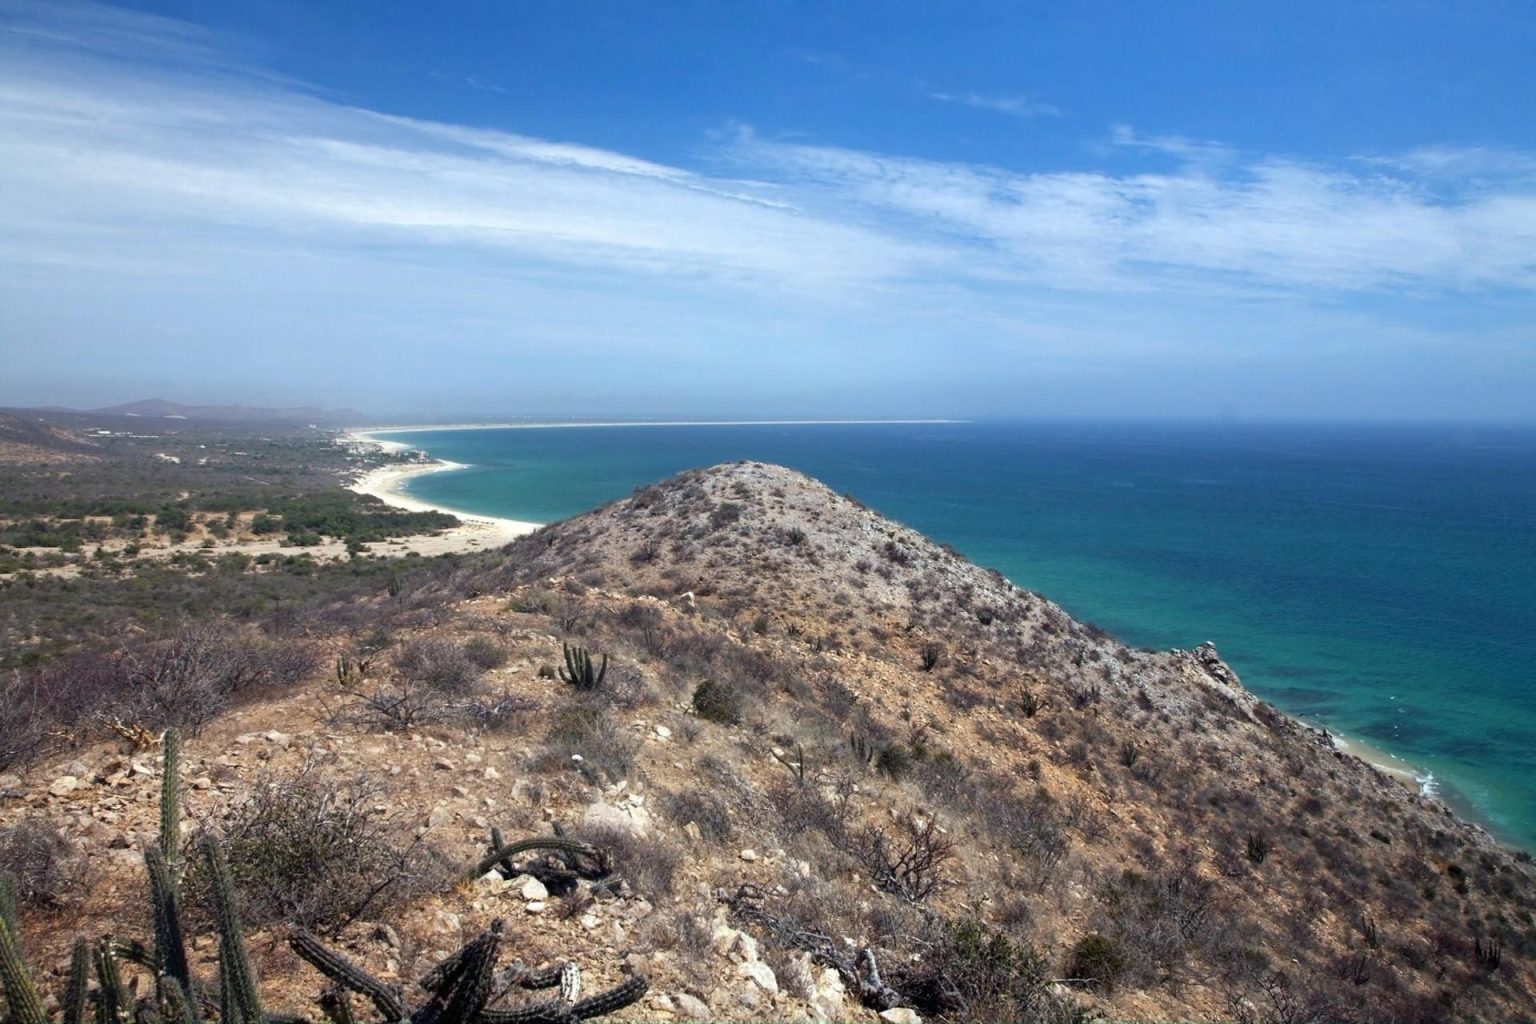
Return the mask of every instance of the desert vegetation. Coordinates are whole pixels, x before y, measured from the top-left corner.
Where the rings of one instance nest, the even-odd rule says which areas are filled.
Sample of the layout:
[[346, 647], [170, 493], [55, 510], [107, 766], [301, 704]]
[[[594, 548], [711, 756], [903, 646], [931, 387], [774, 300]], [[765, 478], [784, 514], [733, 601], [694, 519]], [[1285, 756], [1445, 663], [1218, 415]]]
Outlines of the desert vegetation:
[[[866, 1019], [903, 1009], [944, 1020], [1229, 1019], [1246, 1021], [1503, 1019], [1528, 1014], [1535, 935], [1529, 861], [1248, 695], [1213, 649], [1161, 653], [1131, 649], [1037, 597], [790, 471], [748, 464], [683, 475], [493, 553], [437, 561], [285, 601], [294, 617], [207, 615], [78, 662], [45, 658], [13, 675], [0, 736], [21, 736], [0, 776], [0, 863], [20, 878], [22, 939], [45, 976], [69, 977], [70, 935], [120, 930], [110, 918], [128, 883], [88, 886], [79, 879], [123, 876], [109, 830], [155, 831], [140, 808], [153, 778], [138, 773], [161, 727], [185, 731], [190, 826], [178, 881], [188, 927], [217, 930], [216, 874], [199, 837], [215, 835], [273, 1007], [307, 1013], [319, 994], [389, 1015], [411, 1003], [393, 988], [508, 946], [529, 965], [496, 973], [492, 993], [514, 995], [524, 979], [557, 980], [568, 960], [593, 965], [601, 997], [643, 975], [651, 986], [618, 1017]], [[453, 1002], [452, 989], [408, 992]]]

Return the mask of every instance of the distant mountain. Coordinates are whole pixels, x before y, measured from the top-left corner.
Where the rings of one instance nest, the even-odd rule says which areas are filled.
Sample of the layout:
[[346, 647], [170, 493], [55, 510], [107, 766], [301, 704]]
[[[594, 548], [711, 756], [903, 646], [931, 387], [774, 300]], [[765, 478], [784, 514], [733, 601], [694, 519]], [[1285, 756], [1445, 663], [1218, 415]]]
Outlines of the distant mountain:
[[334, 423], [357, 422], [365, 418], [354, 410], [330, 410], [313, 407], [272, 408], [237, 405], [190, 405], [159, 399], [148, 399], [109, 407], [86, 410], [64, 410], [50, 407], [51, 412], [71, 411], [99, 415], [226, 421], [263, 421], [297, 423]]
[[96, 443], [73, 432], [48, 423], [29, 420], [22, 417], [0, 413], [0, 462], [34, 462], [51, 463], [91, 456], [97, 447]]

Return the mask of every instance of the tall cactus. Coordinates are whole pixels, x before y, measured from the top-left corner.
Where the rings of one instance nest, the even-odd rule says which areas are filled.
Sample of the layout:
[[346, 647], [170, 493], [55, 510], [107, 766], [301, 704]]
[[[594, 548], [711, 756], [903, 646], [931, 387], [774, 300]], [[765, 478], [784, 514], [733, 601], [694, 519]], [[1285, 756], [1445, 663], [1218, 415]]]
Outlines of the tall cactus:
[[179, 859], [180, 843], [180, 792], [179, 775], [181, 746], [179, 732], [174, 729], [166, 729], [163, 738], [163, 764], [160, 807], [159, 845], [174, 878]]
[[72, 948], [69, 980], [65, 995], [63, 1011], [63, 1024], [85, 1024], [85, 1010], [88, 1000], [88, 989], [91, 954], [88, 941], [82, 936], [76, 938]]
[[263, 1024], [264, 1017], [239, 918], [237, 904], [227, 863], [222, 847], [212, 834], [203, 836], [200, 846], [208, 868], [220, 941], [221, 1024]]
[[94, 954], [98, 986], [96, 994], [96, 1024], [132, 1024], [134, 1003], [132, 994], [123, 982], [115, 943], [110, 935], [100, 940]]
[[41, 999], [21, 957], [15, 903], [16, 879], [0, 871], [0, 987], [4, 992], [10, 1010], [9, 1020], [15, 1024], [48, 1024], [42, 1005]]
[[174, 979], [183, 991], [190, 996], [195, 991], [186, 952], [175, 881], [166, 857], [158, 847], [151, 847], [145, 851], [145, 861], [148, 875], [155, 937], [154, 969], [160, 974]]

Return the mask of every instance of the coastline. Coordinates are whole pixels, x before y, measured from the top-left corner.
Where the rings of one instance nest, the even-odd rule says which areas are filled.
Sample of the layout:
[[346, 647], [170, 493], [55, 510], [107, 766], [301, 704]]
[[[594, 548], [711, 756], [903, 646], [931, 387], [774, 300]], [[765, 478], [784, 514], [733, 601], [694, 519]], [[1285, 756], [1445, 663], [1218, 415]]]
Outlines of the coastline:
[[[582, 422], [475, 423], [363, 428], [346, 431], [345, 441], [375, 446], [393, 454], [413, 447], [378, 435], [459, 430], [500, 429], [551, 429], [593, 427], [773, 425], [883, 423], [923, 424], [962, 422], [950, 420], [779, 420], [757, 421]], [[492, 543], [497, 546], [538, 528], [538, 524], [475, 515], [456, 509], [429, 504], [409, 496], [404, 490], [405, 483], [416, 476], [462, 468], [461, 464], [435, 459], [429, 463], [381, 468], [364, 475], [352, 488], [373, 495], [395, 506], [417, 511], [434, 510], [448, 512], [468, 522], [474, 521], [500, 532]], [[1326, 734], [1334, 749], [1369, 764], [1423, 798], [1446, 802], [1447, 794], [1442, 793], [1433, 773], [1364, 740], [1341, 735], [1327, 728]], [[1486, 826], [1486, 819], [1474, 813], [1470, 819]]]
[[1334, 748], [1367, 763], [1388, 775], [1422, 796], [1434, 799], [1440, 799], [1436, 780], [1433, 773], [1420, 770], [1403, 759], [1367, 742], [1329, 731], [1328, 736]]
[[[410, 495], [405, 488], [410, 480], [423, 475], [467, 468], [461, 464], [435, 459], [429, 462], [378, 467], [362, 474], [346, 486], [353, 491], [374, 497], [392, 507], [414, 512], [437, 511], [455, 516], [463, 524], [434, 536], [409, 539], [410, 548], [426, 556], [490, 547], [499, 547], [539, 529], [544, 524], [478, 514], [423, 501]], [[391, 455], [410, 450], [410, 446], [398, 442], [379, 439], [361, 431], [347, 431], [340, 439], [341, 443], [376, 448]]]
[[373, 426], [347, 428], [344, 435], [348, 440], [385, 446], [385, 451], [394, 452], [409, 449], [407, 445], [378, 438], [379, 434], [501, 429], [549, 429], [723, 426], [803, 426], [826, 425], [932, 425], [965, 423], [970, 421], [950, 419], [783, 419], [779, 420], [728, 420], [640, 421], [538, 421], [516, 422], [471, 422], [465, 423]]

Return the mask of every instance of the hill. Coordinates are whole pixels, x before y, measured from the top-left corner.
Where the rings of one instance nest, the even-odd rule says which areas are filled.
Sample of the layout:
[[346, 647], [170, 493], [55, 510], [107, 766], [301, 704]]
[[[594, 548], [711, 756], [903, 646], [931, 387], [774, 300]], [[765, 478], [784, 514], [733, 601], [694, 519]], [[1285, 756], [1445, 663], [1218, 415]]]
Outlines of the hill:
[[0, 413], [0, 463], [49, 464], [76, 461], [93, 456], [98, 445], [89, 439], [72, 431], [45, 421]]
[[[566, 957], [595, 965], [604, 985], [629, 971], [650, 977], [651, 994], [620, 1018], [902, 1019], [904, 1010], [953, 1019], [1502, 1020], [1532, 1017], [1532, 865], [1475, 827], [1252, 696], [1210, 645], [1189, 652], [1133, 650], [1034, 594], [793, 471], [746, 462], [685, 474], [486, 555], [420, 569], [376, 595], [316, 610], [283, 639], [231, 631], [195, 643], [248, 652], [310, 652], [310, 665], [203, 686], [231, 709], [187, 744], [193, 815], [238, 835], [265, 792], [326, 774], [367, 820], [391, 827], [399, 849], [426, 842], [451, 864], [483, 855], [492, 825], [512, 836], [562, 827], [612, 851], [624, 883], [554, 888], [556, 876], [417, 889], [331, 921], [348, 953], [404, 980], [496, 915], [515, 918], [507, 939], [530, 964]], [[1, 784], [0, 824], [42, 817], [88, 862], [95, 885], [69, 903], [71, 920], [101, 931], [138, 881], [114, 834], [153, 834], [154, 778], [108, 747], [89, 745]], [[302, 1008], [317, 981], [275, 952], [262, 964], [280, 1005]], [[139, 725], [186, 724], [186, 688], [160, 701], [110, 705]], [[68, 931], [41, 911], [27, 920], [32, 943], [59, 962]]]
[[335, 424], [360, 421], [363, 417], [353, 410], [331, 410], [315, 407], [264, 407], [221, 404], [187, 404], [158, 399], [147, 399], [112, 406], [86, 410], [77, 410], [60, 407], [47, 407], [29, 411], [46, 414], [67, 414], [162, 419], [183, 419], [213, 421], [229, 423], [254, 422]]

